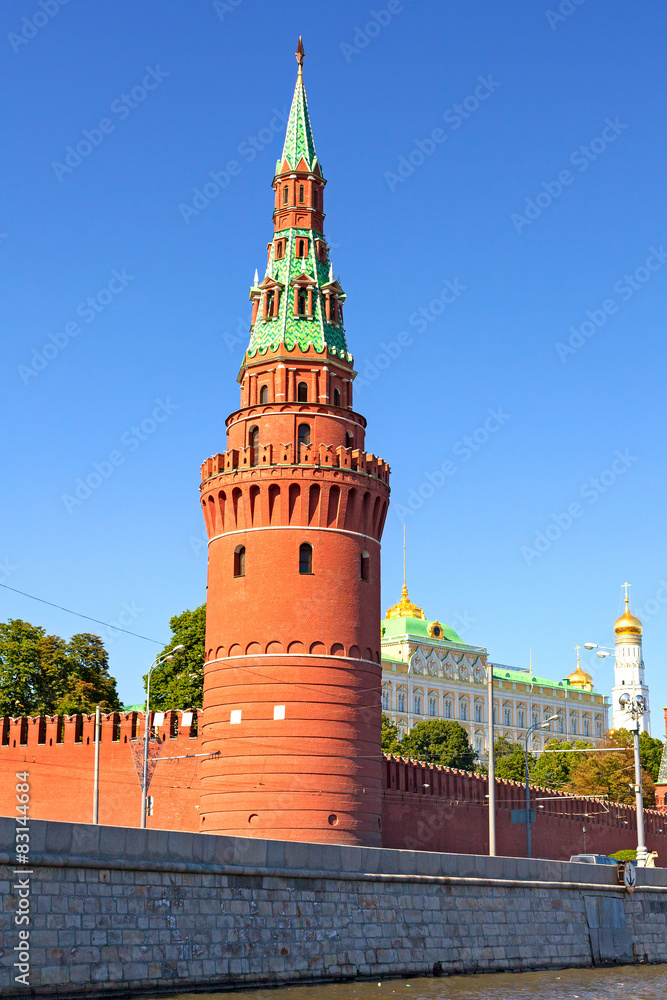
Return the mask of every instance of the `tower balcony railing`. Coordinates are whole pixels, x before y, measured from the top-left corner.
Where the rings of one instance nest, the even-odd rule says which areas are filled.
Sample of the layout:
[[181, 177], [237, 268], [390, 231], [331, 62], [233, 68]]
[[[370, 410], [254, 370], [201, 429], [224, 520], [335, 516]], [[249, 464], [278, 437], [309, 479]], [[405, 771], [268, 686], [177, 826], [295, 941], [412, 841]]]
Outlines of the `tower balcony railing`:
[[363, 473], [376, 478], [385, 484], [389, 482], [390, 467], [382, 459], [358, 449], [352, 449], [341, 446], [335, 448], [330, 445], [300, 445], [296, 451], [292, 443], [260, 445], [256, 448], [251, 446], [239, 449], [231, 449], [208, 458], [201, 466], [202, 482], [219, 475], [254, 469], [290, 465], [299, 465], [308, 467], [337, 468]]

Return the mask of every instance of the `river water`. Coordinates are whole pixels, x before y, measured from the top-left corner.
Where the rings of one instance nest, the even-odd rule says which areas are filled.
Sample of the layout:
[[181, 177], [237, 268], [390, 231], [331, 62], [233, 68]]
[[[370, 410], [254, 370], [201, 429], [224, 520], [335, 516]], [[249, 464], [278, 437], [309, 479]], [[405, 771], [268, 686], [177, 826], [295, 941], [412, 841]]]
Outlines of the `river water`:
[[[305, 985], [265, 989], [234, 991], [234, 1000], [499, 1000], [617, 1000], [661, 1000], [667, 996], [667, 965], [656, 965], [595, 969], [540, 972], [480, 974], [437, 978], [421, 978], [320, 985]], [[222, 993], [180, 994], [171, 1000], [220, 1000]]]

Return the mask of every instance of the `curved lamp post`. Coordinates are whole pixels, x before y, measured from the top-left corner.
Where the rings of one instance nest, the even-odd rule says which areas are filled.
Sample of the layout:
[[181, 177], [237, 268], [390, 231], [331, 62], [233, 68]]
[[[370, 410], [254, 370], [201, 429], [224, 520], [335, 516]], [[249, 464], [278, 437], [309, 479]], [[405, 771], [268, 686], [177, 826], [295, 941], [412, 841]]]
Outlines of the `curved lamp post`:
[[530, 808], [530, 782], [529, 769], [528, 746], [530, 735], [540, 729], [549, 729], [551, 722], [555, 721], [559, 716], [553, 715], [543, 722], [532, 725], [525, 733], [525, 745], [524, 749], [525, 757], [525, 799], [526, 821], [526, 840], [527, 858], [532, 858], [531, 849]]
[[634, 749], [635, 782], [634, 787], [636, 802], [637, 830], [637, 847], [636, 854], [638, 867], [645, 867], [647, 855], [644, 825], [642, 779], [639, 736], [640, 732], [639, 720], [646, 710], [646, 704], [644, 699], [640, 694], [633, 698], [627, 691], [619, 696], [619, 705], [632, 719], [634, 724], [632, 728]]
[[148, 774], [148, 759], [149, 737], [149, 719], [150, 679], [153, 670], [158, 666], [175, 659], [175, 655], [184, 651], [186, 646], [179, 644], [166, 654], [162, 654], [155, 659], [151, 665], [147, 675], [145, 721], [144, 748], [141, 790], [141, 828], [146, 829]]

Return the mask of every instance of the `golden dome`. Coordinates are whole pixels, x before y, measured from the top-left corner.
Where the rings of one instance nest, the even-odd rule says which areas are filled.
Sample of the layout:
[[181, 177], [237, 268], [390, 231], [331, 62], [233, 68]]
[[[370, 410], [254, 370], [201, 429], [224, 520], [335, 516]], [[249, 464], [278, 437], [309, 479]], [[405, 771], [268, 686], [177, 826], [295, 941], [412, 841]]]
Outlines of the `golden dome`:
[[624, 612], [615, 622], [614, 627], [614, 631], [616, 635], [626, 634], [641, 635], [643, 630], [641, 621], [630, 612], [629, 607], [629, 600], [626, 595], [625, 602], [625, 608]]
[[577, 666], [575, 670], [567, 676], [567, 680], [572, 687], [584, 690], [593, 690], [593, 681], [592, 676], [583, 670], [580, 664], [579, 651], [579, 647], [577, 647]]
[[405, 617], [409, 617], [425, 619], [424, 611], [409, 600], [407, 587], [404, 583], [402, 590], [402, 595], [400, 601], [389, 609], [386, 613], [386, 618]]

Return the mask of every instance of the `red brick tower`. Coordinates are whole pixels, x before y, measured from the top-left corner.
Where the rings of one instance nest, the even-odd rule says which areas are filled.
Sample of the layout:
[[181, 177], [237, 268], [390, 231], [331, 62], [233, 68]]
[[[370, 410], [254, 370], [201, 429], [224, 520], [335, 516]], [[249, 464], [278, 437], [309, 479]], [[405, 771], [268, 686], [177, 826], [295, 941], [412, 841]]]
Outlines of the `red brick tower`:
[[343, 290], [334, 275], [323, 230], [325, 181], [315, 151], [302, 75], [303, 47], [299, 39], [299, 71], [283, 150], [272, 185], [275, 193], [274, 228], [264, 279], [256, 277], [249, 296], [253, 304], [250, 344], [240, 369], [241, 408], [227, 418], [227, 450], [206, 461], [202, 468], [202, 504], [209, 537], [209, 558], [203, 740], [205, 750], [222, 752], [202, 765], [201, 830], [205, 832], [308, 841], [381, 845], [381, 793], [380, 540], [388, 506], [389, 466], [364, 450], [366, 420], [353, 410], [352, 385], [355, 374], [343, 327]]

